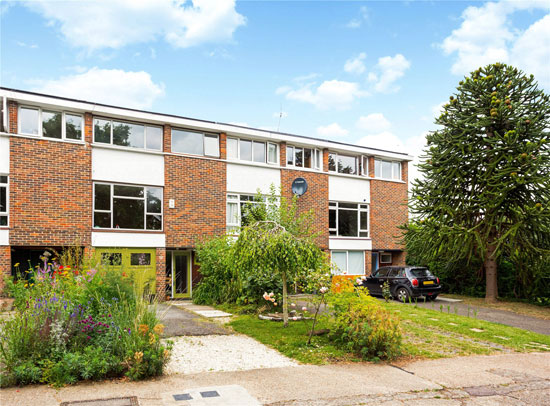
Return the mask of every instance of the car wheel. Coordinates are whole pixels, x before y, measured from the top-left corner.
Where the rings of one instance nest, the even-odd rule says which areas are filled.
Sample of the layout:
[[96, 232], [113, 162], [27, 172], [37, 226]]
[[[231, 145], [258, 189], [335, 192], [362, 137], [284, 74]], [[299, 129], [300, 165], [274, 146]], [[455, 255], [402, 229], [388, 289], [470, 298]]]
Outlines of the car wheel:
[[408, 302], [410, 297], [410, 293], [408, 289], [404, 287], [401, 287], [396, 290], [395, 299], [401, 302]]

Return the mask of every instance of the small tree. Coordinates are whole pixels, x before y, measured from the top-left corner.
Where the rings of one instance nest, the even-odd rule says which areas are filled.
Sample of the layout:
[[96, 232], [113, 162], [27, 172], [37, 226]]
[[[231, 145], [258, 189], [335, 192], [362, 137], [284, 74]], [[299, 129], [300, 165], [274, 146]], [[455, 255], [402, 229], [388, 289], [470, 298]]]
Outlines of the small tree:
[[418, 166], [425, 178], [415, 181], [412, 189], [411, 212], [416, 218], [418, 227], [405, 235], [408, 244], [417, 242], [425, 258], [436, 258], [443, 254], [450, 260], [477, 257], [483, 261], [486, 280], [486, 301], [495, 301], [497, 297], [497, 261], [502, 254], [512, 257], [525, 253], [548, 253], [550, 244], [550, 97], [538, 88], [533, 75], [528, 76], [512, 66], [496, 63], [477, 70], [460, 82], [456, 93], [444, 107], [444, 111], [436, 121], [443, 128], [428, 135], [425, 161]]

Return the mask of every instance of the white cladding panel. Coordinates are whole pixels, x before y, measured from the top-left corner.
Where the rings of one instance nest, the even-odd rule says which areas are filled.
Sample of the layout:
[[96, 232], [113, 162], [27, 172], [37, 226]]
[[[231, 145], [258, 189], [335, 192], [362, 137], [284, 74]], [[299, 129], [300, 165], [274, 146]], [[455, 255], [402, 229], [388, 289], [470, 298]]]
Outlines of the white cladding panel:
[[0, 136], [0, 173], [9, 174], [10, 145], [10, 141], [9, 137]]
[[164, 186], [164, 155], [152, 154], [123, 150], [109, 149], [94, 147], [92, 151], [92, 180], [114, 182], [129, 183], [141, 185], [149, 185]]
[[233, 164], [227, 163], [227, 191], [241, 193], [256, 194], [258, 189], [264, 194], [268, 194], [271, 186], [273, 184], [278, 192], [280, 185], [281, 174], [279, 169], [245, 165]]
[[7, 229], [0, 229], [0, 246], [8, 246], [9, 244], [9, 230]]
[[372, 239], [343, 238], [339, 238], [329, 238], [329, 250], [372, 250]]
[[165, 247], [165, 233], [143, 233], [121, 232], [92, 232], [92, 246], [97, 247], [143, 248], [161, 248]]
[[329, 176], [329, 200], [332, 201], [353, 202], [360, 203], [370, 203], [370, 181], [366, 179], [362, 179], [339, 176]]

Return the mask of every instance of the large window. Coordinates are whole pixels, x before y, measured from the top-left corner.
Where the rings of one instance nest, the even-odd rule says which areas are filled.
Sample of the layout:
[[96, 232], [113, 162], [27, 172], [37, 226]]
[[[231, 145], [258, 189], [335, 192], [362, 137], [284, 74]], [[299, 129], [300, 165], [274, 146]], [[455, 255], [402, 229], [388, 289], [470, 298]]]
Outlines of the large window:
[[8, 201], [9, 197], [8, 180], [8, 175], [0, 175], [0, 227], [4, 226], [8, 226]]
[[329, 235], [333, 236], [350, 237], [360, 237], [364, 238], [369, 237], [369, 207], [367, 204], [363, 204], [339, 202], [329, 202]]
[[[256, 196], [243, 194], [228, 194], [227, 199], [226, 218], [227, 230], [230, 232], [237, 232], [240, 227], [247, 224], [248, 207], [255, 207], [263, 202], [258, 201]], [[269, 197], [262, 197], [263, 201], [268, 209], [277, 205], [277, 202], [273, 202]]]
[[310, 168], [320, 170], [322, 165], [322, 156], [320, 151], [316, 149], [306, 148], [289, 145], [286, 150], [287, 166], [290, 166], [302, 168]]
[[151, 187], [98, 183], [94, 183], [94, 228], [140, 230], [162, 230], [163, 189], [160, 187]]
[[83, 128], [83, 116], [79, 114], [32, 107], [21, 106], [18, 113], [19, 121], [19, 133], [23, 134], [39, 136], [46, 138], [72, 140], [82, 140]]
[[364, 266], [365, 255], [364, 251], [331, 251], [331, 256], [332, 262], [334, 266], [332, 270], [333, 274], [352, 275], [365, 275], [365, 264]]
[[241, 160], [260, 163], [277, 164], [278, 162], [278, 145], [274, 143], [234, 138], [227, 138], [227, 159]]
[[172, 129], [172, 152], [219, 157], [219, 139], [218, 135], [191, 131], [178, 129]]
[[378, 178], [396, 180], [401, 180], [401, 162], [395, 161], [390, 161], [378, 159], [375, 159], [375, 177]]
[[155, 150], [159, 151], [162, 150], [162, 127], [134, 123], [108, 119], [100, 118], [94, 118], [94, 141], [98, 143], [103, 143], [120, 146], [144, 149]]
[[343, 155], [336, 153], [329, 153], [329, 171], [338, 173], [358, 175], [360, 171], [359, 170], [358, 157], [354, 156]]

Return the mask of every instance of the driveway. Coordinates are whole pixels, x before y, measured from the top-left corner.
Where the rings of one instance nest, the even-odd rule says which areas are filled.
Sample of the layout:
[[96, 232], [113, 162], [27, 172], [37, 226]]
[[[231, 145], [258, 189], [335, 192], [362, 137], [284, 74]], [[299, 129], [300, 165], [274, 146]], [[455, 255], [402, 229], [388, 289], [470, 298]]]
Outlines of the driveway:
[[232, 334], [230, 330], [224, 328], [219, 324], [197, 314], [174, 305], [168, 304], [159, 304], [157, 307], [157, 314], [165, 327], [164, 334], [165, 337], [185, 336], [223, 335]]

